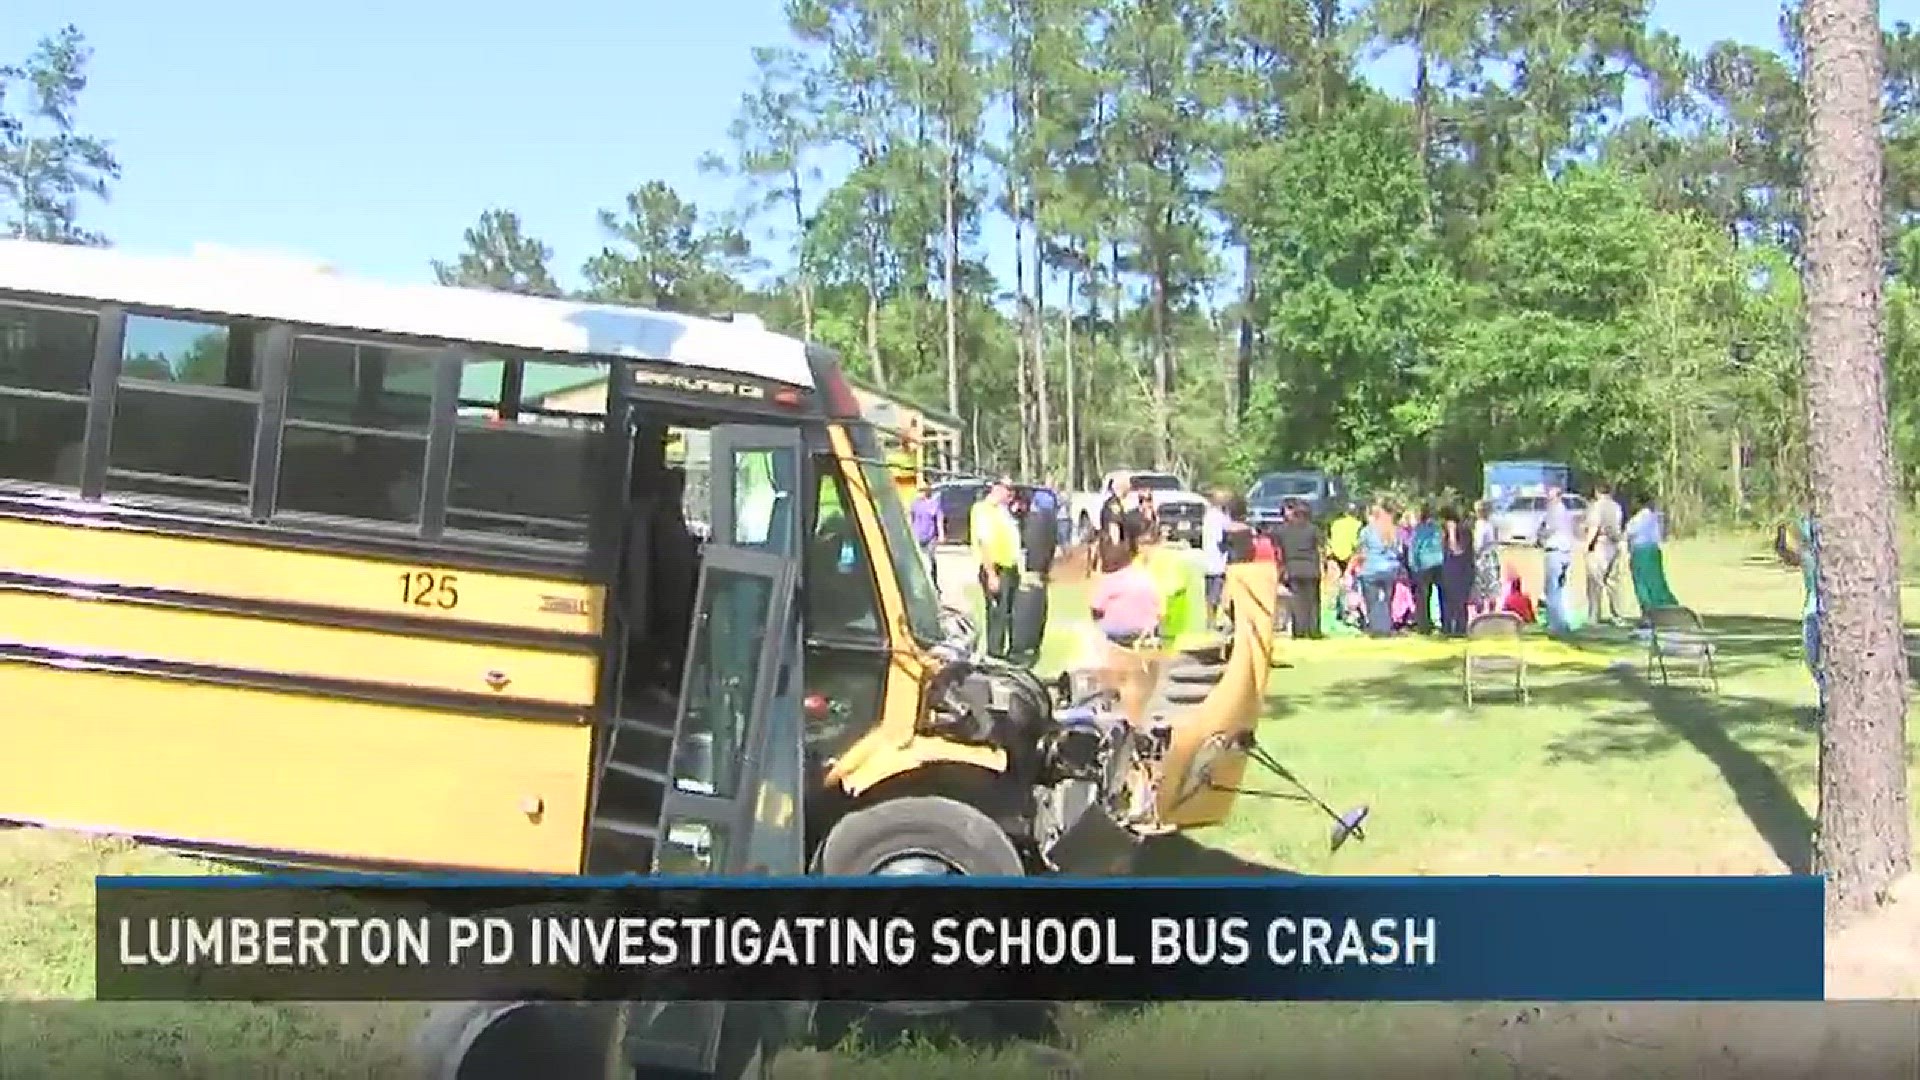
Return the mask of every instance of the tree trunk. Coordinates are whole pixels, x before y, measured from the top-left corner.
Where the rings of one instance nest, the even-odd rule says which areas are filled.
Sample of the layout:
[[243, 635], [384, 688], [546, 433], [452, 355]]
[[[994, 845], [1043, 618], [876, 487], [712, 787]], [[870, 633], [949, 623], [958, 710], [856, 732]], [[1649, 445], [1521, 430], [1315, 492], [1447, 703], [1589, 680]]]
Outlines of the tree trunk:
[[[1110, 245], [1111, 261], [1110, 285], [1112, 290], [1110, 341], [1113, 349], [1113, 371], [1123, 372], [1133, 362], [1127, 355], [1122, 324], [1124, 291], [1121, 277], [1122, 255], [1119, 243], [1115, 242]], [[1124, 452], [1129, 452], [1135, 434], [1130, 430], [1120, 438]], [[1108, 469], [1102, 466], [1097, 472], [1103, 474]], [[1111, 453], [1111, 442], [1107, 447], [1107, 452]]]
[[1808, 0], [1802, 10], [1807, 60], [1806, 285], [1805, 384], [1813, 510], [1819, 527], [1818, 562], [1825, 687], [1821, 732], [1819, 823], [1814, 868], [1825, 876], [1829, 926], [1877, 905], [1891, 883], [1912, 867], [1905, 725], [1907, 667], [1899, 602], [1893, 482], [1882, 344], [1881, 33], [1875, 0]]
[[1037, 465], [1041, 479], [1049, 478], [1053, 469], [1052, 446], [1052, 418], [1044, 332], [1046, 309], [1044, 302], [1044, 241], [1039, 231], [1037, 203], [1030, 203], [1031, 219], [1034, 223], [1034, 267], [1031, 357], [1033, 370], [1033, 389], [1036, 420]]
[[797, 253], [798, 298], [800, 303], [803, 327], [803, 339], [809, 342], [813, 341], [815, 321], [813, 287], [804, 249], [807, 226], [802, 187], [797, 171], [789, 171], [789, 196], [794, 214], [796, 244], [800, 249]]
[[958, 335], [958, 268], [960, 249], [960, 234], [957, 210], [958, 154], [950, 139], [946, 155], [943, 190], [945, 238], [945, 326], [946, 404], [949, 415], [960, 415], [960, 369]]
[[[866, 263], [866, 304], [865, 327], [866, 346], [871, 372], [877, 387], [884, 392], [887, 388], [886, 373], [879, 346], [879, 295], [881, 288], [881, 243], [874, 231], [876, 222], [886, 220], [885, 209], [880, 194], [868, 186], [863, 200], [869, 219], [863, 226]], [[869, 167], [879, 158], [879, 148], [872, 131], [863, 133], [860, 150], [862, 165]]]
[[1161, 258], [1157, 254], [1152, 283], [1152, 314], [1154, 345], [1154, 383], [1152, 400], [1155, 438], [1155, 468], [1165, 471], [1173, 468], [1174, 451], [1171, 428], [1170, 401], [1173, 377], [1170, 332], [1168, 276]]
[[1418, 13], [1415, 29], [1416, 66], [1413, 89], [1416, 130], [1416, 149], [1423, 182], [1423, 207], [1426, 225], [1431, 229], [1435, 224], [1432, 172], [1432, 97], [1427, 37], [1428, 8], [1423, 2]]
[[1024, 258], [1025, 218], [1019, 182], [1015, 179], [1008, 184], [1011, 215], [1014, 230], [1015, 272], [1015, 297], [1016, 393], [1018, 408], [1018, 460], [1021, 480], [1032, 480], [1032, 410], [1028, 347], [1030, 310], [1027, 301]]
[[865, 342], [872, 375], [878, 388], [884, 391], [886, 387], [886, 375], [879, 346], [879, 302], [877, 289], [870, 287], [867, 292], [865, 319]]
[[1016, 383], [1016, 395], [1018, 399], [1018, 432], [1017, 457], [1019, 477], [1023, 480], [1032, 480], [1032, 432], [1031, 428], [1030, 377], [1025, 343], [1024, 322], [1026, 315], [1026, 305], [1022, 301], [1019, 305], [1019, 320], [1016, 325]]
[[1223, 396], [1224, 415], [1228, 417], [1236, 417], [1239, 407], [1236, 397], [1237, 388], [1233, 377], [1237, 362], [1237, 357], [1231, 354], [1229, 342], [1223, 322], [1214, 322], [1212, 326], [1214, 336]]
[[[1046, 358], [1044, 330], [1047, 310], [1044, 302], [1045, 238], [1041, 224], [1041, 194], [1034, 173], [1033, 157], [1029, 156], [1026, 178], [1028, 196], [1027, 211], [1033, 234], [1033, 290], [1034, 308], [1031, 351], [1034, 376], [1034, 389], [1037, 423], [1038, 467], [1043, 479], [1049, 478], [1053, 467], [1052, 450], [1052, 416]], [[1037, 143], [1042, 107], [1040, 80], [1029, 76], [1029, 139]]]
[[[1430, 232], [1436, 227], [1435, 204], [1432, 173], [1432, 95], [1427, 38], [1428, 6], [1423, 2], [1417, 16], [1415, 32], [1416, 66], [1414, 84], [1414, 104], [1416, 127], [1416, 151], [1423, 182], [1423, 218]], [[1424, 481], [1429, 492], [1439, 489], [1441, 431], [1436, 428], [1427, 433], [1424, 450]]]
[[1070, 267], [1065, 278], [1066, 296], [1062, 311], [1063, 362], [1065, 383], [1066, 473], [1065, 481], [1070, 490], [1082, 490], [1082, 463], [1080, 443], [1078, 381], [1073, 350], [1076, 271]]
[[1325, 120], [1331, 109], [1330, 94], [1333, 64], [1330, 55], [1333, 48], [1340, 7], [1339, 0], [1317, 0], [1315, 7], [1315, 75], [1317, 108], [1315, 120]]
[[1745, 487], [1744, 464], [1744, 437], [1736, 426], [1730, 441], [1730, 490], [1732, 507], [1736, 517], [1744, 518], [1747, 502]]
[[1256, 270], [1254, 257], [1250, 244], [1243, 249], [1243, 283], [1236, 358], [1233, 378], [1235, 419], [1244, 420], [1251, 393], [1251, 376], [1254, 352], [1254, 305], [1256, 301]]

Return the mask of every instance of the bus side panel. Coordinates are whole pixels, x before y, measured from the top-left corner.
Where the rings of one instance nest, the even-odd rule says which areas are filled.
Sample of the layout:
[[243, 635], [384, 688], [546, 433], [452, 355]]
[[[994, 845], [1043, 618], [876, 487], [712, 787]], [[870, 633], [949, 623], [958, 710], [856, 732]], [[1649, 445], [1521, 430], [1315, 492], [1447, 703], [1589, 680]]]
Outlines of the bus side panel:
[[0, 746], [0, 815], [10, 819], [291, 854], [508, 871], [575, 873], [580, 867], [591, 731], [587, 725], [491, 719], [153, 676], [64, 669], [32, 663], [0, 663]]
[[0, 570], [45, 578], [170, 590], [247, 601], [299, 604], [394, 616], [597, 636], [603, 624], [604, 589], [592, 585], [509, 574], [438, 567], [430, 562], [406, 563], [368, 557], [285, 550], [234, 542], [65, 523], [0, 519]]
[[0, 584], [0, 637], [15, 643], [90, 655], [155, 659], [229, 669], [515, 699], [578, 707], [584, 715], [594, 705], [599, 667], [597, 657], [586, 651], [565, 652], [490, 643], [449, 641], [384, 632], [58, 594], [11, 591]]

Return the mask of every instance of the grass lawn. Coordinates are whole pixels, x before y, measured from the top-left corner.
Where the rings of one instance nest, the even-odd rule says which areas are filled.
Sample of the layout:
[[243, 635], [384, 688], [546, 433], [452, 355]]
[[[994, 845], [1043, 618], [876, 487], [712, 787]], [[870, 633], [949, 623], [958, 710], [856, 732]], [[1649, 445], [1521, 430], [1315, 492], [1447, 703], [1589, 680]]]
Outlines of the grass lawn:
[[[1668, 556], [1676, 591], [1704, 614], [1722, 646], [1721, 693], [1649, 686], [1625, 635], [1591, 634], [1586, 662], [1537, 666], [1531, 707], [1495, 701], [1464, 709], [1455, 661], [1404, 656], [1394, 643], [1289, 646], [1261, 741], [1335, 805], [1372, 804], [1368, 841], [1327, 854], [1324, 821], [1297, 804], [1243, 799], [1231, 821], [1155, 851], [1147, 870], [1172, 873], [1537, 874], [1751, 874], [1806, 868], [1814, 802], [1813, 689], [1799, 656], [1799, 576], [1764, 563], [1765, 537], [1682, 542]], [[851, 1053], [790, 1052], [776, 1064], [781, 1076], [1049, 1077], [1061, 1075], [1067, 1054], [1090, 1077], [1184, 1073], [1248, 1077], [1281, 1067], [1300, 1075], [1410, 1067], [1453, 1075], [1691, 1075], [1728, 1068], [1912, 1076], [1920, 1066], [1920, 1018], [1911, 1007], [1867, 1004], [1817, 1006], [1602, 1006], [1172, 1005], [1141, 1011], [1070, 1008], [1060, 1049], [894, 1047]], [[150, 1006], [75, 1003], [91, 992], [91, 876], [100, 873], [195, 871], [195, 863], [121, 843], [17, 829], [0, 834], [0, 1062], [0, 1078], [71, 1074], [197, 1076], [240, 1062], [284, 1076], [392, 1076], [416, 1006]], [[1063, 662], [1076, 646], [1082, 593], [1059, 588], [1043, 665]], [[1835, 972], [1829, 982], [1868, 978], [1866, 993], [1920, 995], [1920, 955], [1867, 974]]]

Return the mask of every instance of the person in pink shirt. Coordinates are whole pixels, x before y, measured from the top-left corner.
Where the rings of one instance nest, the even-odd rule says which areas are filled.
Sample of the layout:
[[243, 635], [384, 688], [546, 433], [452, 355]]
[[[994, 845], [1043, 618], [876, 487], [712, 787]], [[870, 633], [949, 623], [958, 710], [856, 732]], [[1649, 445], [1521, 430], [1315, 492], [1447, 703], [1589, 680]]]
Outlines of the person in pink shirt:
[[1117, 693], [1119, 712], [1137, 729], [1144, 721], [1147, 702], [1158, 679], [1159, 661], [1148, 648], [1158, 635], [1164, 614], [1164, 599], [1150, 570], [1138, 559], [1135, 544], [1107, 541], [1100, 546], [1101, 573], [1092, 586], [1088, 605], [1107, 645], [1103, 683]]
[[1148, 569], [1136, 560], [1131, 545], [1107, 541], [1101, 545], [1100, 574], [1093, 583], [1089, 600], [1090, 609], [1102, 633], [1115, 645], [1130, 647], [1157, 633], [1164, 614], [1164, 603], [1157, 584]]

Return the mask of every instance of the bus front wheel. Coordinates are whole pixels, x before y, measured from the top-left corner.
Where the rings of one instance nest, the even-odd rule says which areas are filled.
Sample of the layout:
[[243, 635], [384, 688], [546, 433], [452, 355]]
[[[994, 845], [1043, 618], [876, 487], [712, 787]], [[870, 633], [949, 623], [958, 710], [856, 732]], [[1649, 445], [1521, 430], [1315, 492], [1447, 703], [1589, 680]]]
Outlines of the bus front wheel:
[[483, 1002], [450, 1004], [436, 1008], [414, 1038], [414, 1074], [422, 1080], [520, 1080], [535, 1076], [553, 1080], [607, 1080], [764, 1080], [773, 1049], [750, 1004], [727, 1009], [716, 1066], [711, 1072], [696, 1073], [622, 1060], [619, 1019], [623, 1003]]
[[[1026, 868], [1014, 843], [994, 820], [973, 805], [943, 796], [910, 796], [890, 799], [848, 814], [831, 828], [816, 857], [815, 872], [825, 876], [933, 876], [1024, 877]], [[884, 1044], [908, 1036], [966, 1041], [1000, 1041], [1051, 1036], [1055, 1018], [1051, 1006], [1028, 1003], [980, 1003], [961, 1001], [897, 1001], [868, 1003], [822, 1002], [815, 1009], [812, 1031], [816, 1045], [834, 1046], [855, 1035], [866, 1042]]]

